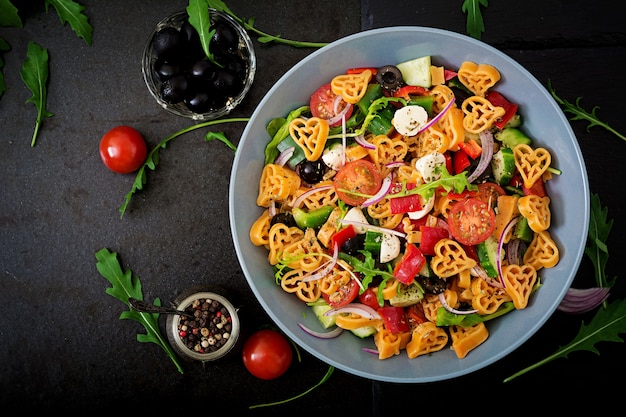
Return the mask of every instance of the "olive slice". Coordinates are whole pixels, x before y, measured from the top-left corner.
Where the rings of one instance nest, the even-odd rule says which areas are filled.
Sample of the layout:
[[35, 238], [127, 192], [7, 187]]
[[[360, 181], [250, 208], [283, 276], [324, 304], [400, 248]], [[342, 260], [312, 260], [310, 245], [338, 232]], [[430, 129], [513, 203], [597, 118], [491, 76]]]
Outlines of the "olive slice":
[[377, 81], [382, 87], [384, 89], [391, 92], [399, 88], [403, 83], [402, 73], [396, 66], [392, 65], [387, 65], [382, 67], [377, 71], [376, 78]]

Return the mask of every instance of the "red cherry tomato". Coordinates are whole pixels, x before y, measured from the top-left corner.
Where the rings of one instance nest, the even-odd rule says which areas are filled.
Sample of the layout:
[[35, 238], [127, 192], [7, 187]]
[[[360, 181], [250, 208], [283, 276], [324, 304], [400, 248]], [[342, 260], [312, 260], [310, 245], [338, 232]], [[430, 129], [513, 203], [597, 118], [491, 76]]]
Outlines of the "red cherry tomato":
[[368, 287], [364, 292], [358, 295], [359, 302], [372, 308], [376, 310], [381, 307], [378, 302], [377, 293], [372, 287]]
[[345, 164], [337, 173], [334, 178], [334, 186], [338, 196], [342, 200], [347, 204], [353, 206], [358, 206], [368, 199], [351, 193], [356, 193], [368, 195], [374, 195], [380, 188], [382, 184], [382, 177], [380, 173], [373, 163], [367, 160], [359, 159]]
[[99, 150], [102, 161], [113, 172], [124, 174], [131, 173], [139, 169], [146, 159], [147, 153], [147, 147], [144, 139], [140, 133], [134, 128], [127, 126], [117, 126], [108, 131], [101, 139], [99, 146]]
[[[330, 84], [324, 84], [313, 93], [310, 99], [310, 108], [313, 116], [328, 120], [338, 115], [349, 104], [342, 100], [335, 106], [337, 95], [333, 93]], [[352, 114], [353, 110], [353, 106], [350, 106], [345, 115], [346, 121]], [[341, 125], [341, 121], [340, 119], [328, 125], [332, 127]], [[334, 110], [336, 106], [338, 110]]]
[[484, 241], [491, 235], [495, 227], [495, 213], [486, 202], [478, 198], [471, 197], [457, 202], [452, 206], [448, 215], [448, 223], [452, 236], [460, 243], [466, 245], [475, 245]]
[[342, 307], [350, 303], [355, 300], [358, 296], [359, 291], [359, 287], [355, 280], [351, 279], [348, 284], [342, 285], [334, 292], [331, 294], [321, 293], [324, 299], [331, 307], [336, 308]]
[[269, 329], [264, 329], [256, 332], [249, 336], [244, 345], [242, 355], [244, 365], [251, 374], [260, 379], [267, 380], [274, 379], [284, 374], [291, 365], [293, 354], [290, 342], [280, 332]]
[[478, 184], [478, 193], [477, 197], [482, 200], [493, 208], [497, 205], [497, 200], [498, 196], [505, 195], [505, 190], [499, 185], [495, 183], [491, 182], [486, 182]]

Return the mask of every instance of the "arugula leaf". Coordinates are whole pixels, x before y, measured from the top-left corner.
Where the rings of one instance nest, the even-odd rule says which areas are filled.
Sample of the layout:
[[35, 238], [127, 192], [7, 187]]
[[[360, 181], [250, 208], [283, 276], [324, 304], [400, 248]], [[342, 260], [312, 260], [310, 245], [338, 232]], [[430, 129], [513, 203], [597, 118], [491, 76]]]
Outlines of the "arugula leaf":
[[592, 194], [590, 203], [591, 211], [588, 233], [587, 244], [585, 248], [585, 253], [593, 263], [596, 281], [598, 287], [612, 287], [617, 277], [613, 277], [610, 282], [607, 278], [605, 271], [609, 256], [608, 248], [606, 242], [610, 233], [613, 223], [612, 219], [607, 222], [608, 208], [602, 207], [600, 199], [597, 194]]
[[210, 30], [211, 24], [208, 7], [209, 7], [207, 0], [189, 0], [188, 6], [186, 9], [189, 19], [189, 23], [194, 27], [199, 35], [204, 52], [211, 62], [220, 67], [223, 67], [215, 60], [214, 56], [210, 50], [210, 42], [215, 32], [215, 29]]
[[28, 45], [27, 58], [24, 62], [20, 74], [23, 81], [32, 93], [32, 95], [26, 102], [31, 102], [36, 106], [38, 113], [36, 124], [31, 143], [31, 147], [34, 147], [40, 126], [45, 118], [51, 117], [55, 115], [46, 110], [47, 86], [49, 72], [48, 63], [49, 58], [47, 49], [43, 48], [31, 40]]
[[488, 0], [463, 0], [462, 12], [467, 15], [466, 31], [471, 36], [477, 39], [480, 39], [482, 34], [485, 30], [483, 19], [480, 6], [488, 7]]
[[229, 9], [223, 1], [219, 0], [206, 0], [209, 7], [228, 14], [241, 24], [246, 29], [258, 35], [258, 41], [262, 43], [270, 43], [272, 42], [281, 43], [296, 47], [306, 47], [319, 48], [327, 45], [329, 43], [307, 42], [284, 39], [280, 36], [271, 35], [261, 31], [254, 27], [254, 19], [244, 20], [237, 16], [233, 11]]
[[[120, 208], [120, 218], [124, 218], [123, 217], [132, 197], [138, 190], [142, 190], [147, 181], [146, 169], [155, 170], [159, 162], [159, 153], [161, 148], [165, 148], [170, 141], [184, 134], [197, 129], [222, 123], [246, 122], [250, 120], [249, 118], [231, 118], [229, 119], [221, 119], [204, 122], [196, 124], [178, 131], [163, 140], [149, 152], [143, 165], [138, 171], [134, 182], [130, 192], [126, 194], [125, 201]], [[235, 146], [222, 135], [217, 137], [216, 134], [207, 134], [205, 140], [209, 141], [215, 139], [217, 139], [223, 142], [232, 149]]]
[[[273, 125], [271, 129], [275, 131], [271, 141], [267, 144], [264, 152], [265, 156], [264, 164], [266, 165], [273, 162], [279, 154], [277, 147], [279, 143], [289, 135], [289, 123], [298, 117], [303, 113], [307, 112], [310, 110], [309, 106], [302, 106], [290, 112], [285, 120], [280, 127]], [[275, 123], [280, 123], [280, 119], [274, 119], [273, 121], [279, 120]]]
[[[115, 252], [110, 252], [107, 248], [103, 248], [95, 254], [97, 261], [96, 267], [102, 276], [110, 282], [113, 286], [106, 289], [106, 293], [119, 300], [129, 306], [129, 297], [135, 298], [139, 300], [143, 300], [142, 288], [140, 280], [129, 270], [123, 271]], [[123, 311], [120, 316], [120, 319], [131, 319], [141, 324], [145, 327], [146, 333], [137, 335], [137, 341], [144, 343], [151, 342], [157, 344], [168, 354], [180, 373], [185, 373], [179, 359], [169, 344], [160, 333], [158, 321], [159, 313], [141, 313], [129, 308], [129, 311]], [[160, 300], [157, 298], [154, 302], [155, 305], [160, 306]]]
[[599, 106], [594, 106], [590, 113], [583, 109], [579, 104], [583, 97], [578, 97], [575, 102], [575, 105], [557, 96], [556, 92], [552, 87], [550, 80], [548, 82], [548, 89], [552, 96], [559, 104], [563, 109], [564, 112], [574, 115], [570, 119], [571, 121], [582, 120], [588, 121], [587, 130], [589, 133], [590, 128], [594, 126], [599, 126], [604, 128], [618, 137], [626, 141], [626, 136], [618, 132], [607, 124], [603, 122], [597, 117], [596, 112], [599, 108]]
[[605, 341], [614, 342], [624, 342], [619, 334], [626, 333], [626, 299], [622, 299], [609, 304], [608, 307], [599, 309], [587, 326], [584, 321], [577, 335], [572, 342], [565, 346], [560, 348], [557, 352], [534, 364], [506, 378], [503, 382], [508, 382], [540, 366], [558, 358], [567, 358], [570, 352], [585, 350], [595, 353], [599, 355], [599, 351], [596, 349], [595, 344]]
[[20, 28], [24, 26], [20, 17], [19, 18], [18, 9], [8, 0], [0, 0], [0, 26], [5, 27], [15, 27]]
[[77, 36], [81, 38], [90, 46], [92, 45], [92, 37], [93, 29], [88, 20], [87, 16], [82, 13], [86, 8], [80, 4], [75, 2], [72, 0], [46, 0], [45, 2], [46, 12], [48, 12], [49, 6], [52, 5], [56, 11], [63, 25], [68, 23]]
[[363, 293], [368, 287], [375, 277], [381, 277], [383, 281], [378, 285], [377, 300], [380, 306], [384, 305], [383, 292], [386, 282], [394, 277], [392, 272], [378, 269], [375, 265], [375, 261], [370, 252], [365, 250], [358, 251], [363, 255], [363, 260], [346, 254], [342, 252], [339, 253], [339, 258], [350, 264], [354, 270], [362, 275], [362, 288], [359, 293]]

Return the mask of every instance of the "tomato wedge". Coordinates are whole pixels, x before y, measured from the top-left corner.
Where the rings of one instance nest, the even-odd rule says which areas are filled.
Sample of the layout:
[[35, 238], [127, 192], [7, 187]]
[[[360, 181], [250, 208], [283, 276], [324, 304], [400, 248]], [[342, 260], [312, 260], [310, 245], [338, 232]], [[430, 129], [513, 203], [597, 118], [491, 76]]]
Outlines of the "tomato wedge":
[[[347, 163], [338, 171], [333, 180], [335, 189], [339, 198], [347, 204], [353, 206], [358, 206], [367, 200], [368, 196], [372, 196], [378, 192], [382, 184], [382, 176], [374, 164], [366, 159], [360, 159]], [[366, 196], [361, 196], [356, 194], [361, 194]]]
[[478, 184], [478, 193], [477, 197], [487, 203], [493, 209], [497, 204], [497, 200], [498, 196], [505, 195], [505, 190], [499, 185], [495, 183], [491, 182], [486, 182]]
[[348, 284], [340, 286], [335, 292], [329, 295], [325, 293], [321, 293], [324, 299], [331, 307], [336, 308], [342, 307], [350, 303], [356, 299], [358, 295], [359, 291], [359, 286], [354, 279], [351, 279]]
[[[346, 120], [352, 115], [353, 107], [343, 100], [341, 99], [336, 105], [337, 95], [332, 91], [330, 83], [321, 86], [313, 93], [310, 99], [310, 109], [313, 116], [327, 120], [333, 119], [339, 114], [348, 106], [345, 116]], [[332, 127], [341, 125], [341, 118], [328, 125]]]
[[476, 245], [486, 240], [492, 233], [495, 227], [495, 213], [486, 202], [478, 198], [471, 197], [457, 202], [452, 206], [448, 215], [448, 222], [452, 236], [460, 243], [466, 245]]

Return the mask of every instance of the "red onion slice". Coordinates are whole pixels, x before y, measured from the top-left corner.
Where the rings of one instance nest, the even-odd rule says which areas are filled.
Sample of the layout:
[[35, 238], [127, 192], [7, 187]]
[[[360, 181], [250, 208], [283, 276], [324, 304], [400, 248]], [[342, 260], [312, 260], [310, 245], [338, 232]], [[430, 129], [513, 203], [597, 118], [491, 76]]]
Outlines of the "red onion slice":
[[292, 205], [293, 208], [300, 207], [300, 206], [305, 199], [311, 195], [317, 192], [327, 190], [334, 186], [332, 185], [324, 185], [322, 186], [314, 187], [307, 191], [302, 194], [295, 199]]
[[367, 149], [373, 150], [377, 147], [373, 144], [365, 140], [365, 139], [364, 135], [359, 135], [355, 137], [355, 141], [361, 146]]
[[298, 326], [308, 334], [315, 337], [322, 339], [329, 339], [338, 337], [342, 333], [344, 329], [339, 327], [335, 327], [335, 328], [327, 332], [321, 332], [315, 331], [307, 327], [303, 323], [297, 322]]
[[592, 287], [584, 289], [569, 288], [567, 291], [565, 296], [557, 308], [560, 311], [570, 314], [581, 314], [593, 310], [605, 301], [610, 296], [610, 287]]
[[493, 155], [494, 141], [493, 134], [489, 131], [484, 131], [479, 134], [480, 137], [482, 150], [478, 165], [474, 171], [469, 175], [467, 179], [470, 184], [474, 181], [484, 172], [491, 162]]
[[347, 225], [350, 224], [358, 228], [361, 228], [365, 230], [370, 230], [385, 233], [393, 234], [397, 236], [402, 238], [407, 237], [405, 233], [395, 230], [372, 225], [367, 223], [343, 219], [339, 219], [340, 223]]
[[462, 315], [463, 315], [475, 313], [479, 310], [474, 309], [472, 310], [459, 310], [452, 307], [448, 304], [443, 293], [438, 293], [438, 297], [443, 307], [448, 311], [455, 314]]
[[371, 205], [375, 204], [384, 198], [388, 193], [391, 188], [392, 182], [392, 174], [390, 173], [384, 178], [381, 186], [378, 192], [373, 196], [369, 198], [361, 204], [361, 207], [367, 207]]
[[441, 112], [440, 112], [433, 118], [420, 129], [416, 134], [419, 134], [426, 130], [430, 127], [437, 123], [445, 114], [451, 107], [454, 103], [455, 102], [455, 98], [453, 96], [452, 98], [442, 110]]
[[334, 250], [332, 258], [321, 266], [321, 267], [317, 269], [317, 272], [308, 274], [303, 277], [302, 282], [307, 282], [314, 281], [320, 279], [324, 277], [330, 273], [337, 263], [339, 250], [338, 245], [334, 245]]
[[381, 317], [377, 311], [370, 307], [364, 304], [356, 303], [350, 303], [342, 307], [332, 308], [323, 314], [326, 316], [330, 316], [335, 314], [350, 313], [356, 314], [362, 317], [372, 319], [381, 319]]
[[275, 158], [274, 164], [281, 166], [284, 166], [291, 157], [295, 151], [295, 149], [293, 146], [287, 148], [282, 151], [276, 159]]
[[339, 102], [342, 100], [342, 96], [337, 96], [334, 106], [336, 115], [333, 117], [329, 119], [327, 119], [329, 126], [332, 126], [343, 119], [352, 106], [350, 103], [346, 103], [346, 106], [338, 113], [337, 114], [338, 106]]
[[501, 234], [498, 241], [497, 256], [496, 262], [499, 279], [504, 288], [506, 286], [504, 280], [502, 270], [502, 258], [503, 258], [502, 254], [504, 242], [506, 236], [519, 220], [519, 216], [515, 216], [512, 220], [511, 219]]

